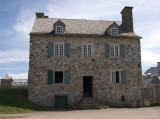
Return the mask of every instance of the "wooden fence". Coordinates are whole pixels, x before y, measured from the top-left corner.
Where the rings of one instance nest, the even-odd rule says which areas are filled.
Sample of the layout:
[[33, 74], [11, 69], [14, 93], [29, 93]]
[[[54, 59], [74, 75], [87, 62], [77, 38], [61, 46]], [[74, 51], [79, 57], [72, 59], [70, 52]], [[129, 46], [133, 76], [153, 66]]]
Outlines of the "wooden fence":
[[150, 84], [149, 86], [145, 87], [143, 87], [143, 104], [147, 106], [149, 106], [151, 104], [160, 104], [160, 85], [158, 84]]
[[0, 87], [2, 88], [6, 88], [10, 87], [11, 88], [15, 88], [19, 87], [26, 88], [28, 87], [28, 79], [0, 79]]

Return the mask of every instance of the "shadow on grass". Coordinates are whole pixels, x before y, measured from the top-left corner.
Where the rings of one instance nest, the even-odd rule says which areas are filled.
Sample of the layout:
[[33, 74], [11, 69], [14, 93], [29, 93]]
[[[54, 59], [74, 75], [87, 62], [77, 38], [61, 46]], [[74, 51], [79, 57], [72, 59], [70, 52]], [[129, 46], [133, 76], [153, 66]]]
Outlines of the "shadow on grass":
[[37, 105], [29, 101], [27, 98], [28, 92], [27, 94], [27, 89], [21, 88], [0, 88], [0, 114], [9, 113], [20, 113], [36, 111], [42, 111], [53, 110], [53, 108], [50, 108]]

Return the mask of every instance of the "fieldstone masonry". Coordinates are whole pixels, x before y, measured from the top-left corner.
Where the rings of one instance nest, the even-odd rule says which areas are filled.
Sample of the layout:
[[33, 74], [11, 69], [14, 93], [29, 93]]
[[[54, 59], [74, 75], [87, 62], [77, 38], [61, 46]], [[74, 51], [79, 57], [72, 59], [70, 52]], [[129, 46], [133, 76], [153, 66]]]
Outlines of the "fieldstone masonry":
[[[67, 95], [68, 101], [68, 107], [74, 107], [75, 103], [75, 96], [81, 92], [83, 92], [83, 76], [93, 76], [93, 92], [97, 92], [99, 98], [99, 102], [105, 105], [130, 105], [136, 101], [141, 100], [142, 96], [141, 68], [140, 41], [140, 37], [131, 35], [125, 36], [121, 35], [117, 36], [91, 35], [75, 35], [71, 34], [63, 35], [40, 33], [33, 33], [33, 30], [30, 34], [30, 56], [29, 71], [28, 90], [29, 92], [28, 99], [37, 104], [50, 107], [54, 107], [55, 105], [54, 103], [55, 95]], [[70, 84], [48, 84], [48, 69], [59, 70], [70, 70]], [[48, 56], [48, 42], [56, 43], [54, 42], [70, 43], [70, 57], [62, 56]], [[105, 44], [125, 44], [125, 57], [105, 57]], [[126, 84], [118, 83], [111, 83], [111, 78], [110, 71], [117, 69], [122, 69], [126, 71]], [[93, 56], [82, 56], [82, 44], [86, 44], [92, 44], [93, 48]], [[125, 96], [125, 101], [122, 101], [122, 96]], [[45, 19], [43, 18], [36, 18], [39, 19]], [[67, 24], [65, 27], [67, 28]]]

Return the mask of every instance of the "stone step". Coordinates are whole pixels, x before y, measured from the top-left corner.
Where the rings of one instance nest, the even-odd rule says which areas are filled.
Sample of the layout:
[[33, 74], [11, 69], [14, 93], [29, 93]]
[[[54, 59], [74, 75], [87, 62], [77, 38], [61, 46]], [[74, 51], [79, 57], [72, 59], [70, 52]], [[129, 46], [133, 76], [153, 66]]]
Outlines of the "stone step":
[[93, 98], [83, 98], [76, 106], [77, 108], [82, 109], [99, 109], [101, 104]]

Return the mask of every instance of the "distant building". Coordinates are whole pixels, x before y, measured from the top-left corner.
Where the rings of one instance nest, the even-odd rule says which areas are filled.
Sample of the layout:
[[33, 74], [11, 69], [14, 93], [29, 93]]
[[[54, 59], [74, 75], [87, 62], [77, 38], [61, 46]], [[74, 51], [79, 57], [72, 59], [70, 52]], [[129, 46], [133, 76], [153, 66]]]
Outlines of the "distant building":
[[1, 84], [0, 86], [3, 87], [12, 87], [12, 77], [9, 77], [9, 75], [7, 73], [6, 76], [1, 79], [0, 78], [1, 82], [0, 80]]
[[150, 104], [155, 104], [160, 103], [160, 62], [158, 62], [157, 65], [157, 67], [152, 67], [146, 71], [143, 75], [142, 81], [143, 85], [143, 100], [144, 102], [148, 101], [146, 102], [150, 102], [148, 104], [146, 103], [145, 102], [145, 106], [147, 104], [147, 105]]
[[148, 86], [150, 84], [160, 84], [160, 62], [157, 62], [157, 67], [152, 67], [146, 71], [143, 75], [142, 82], [143, 82], [143, 86]]

